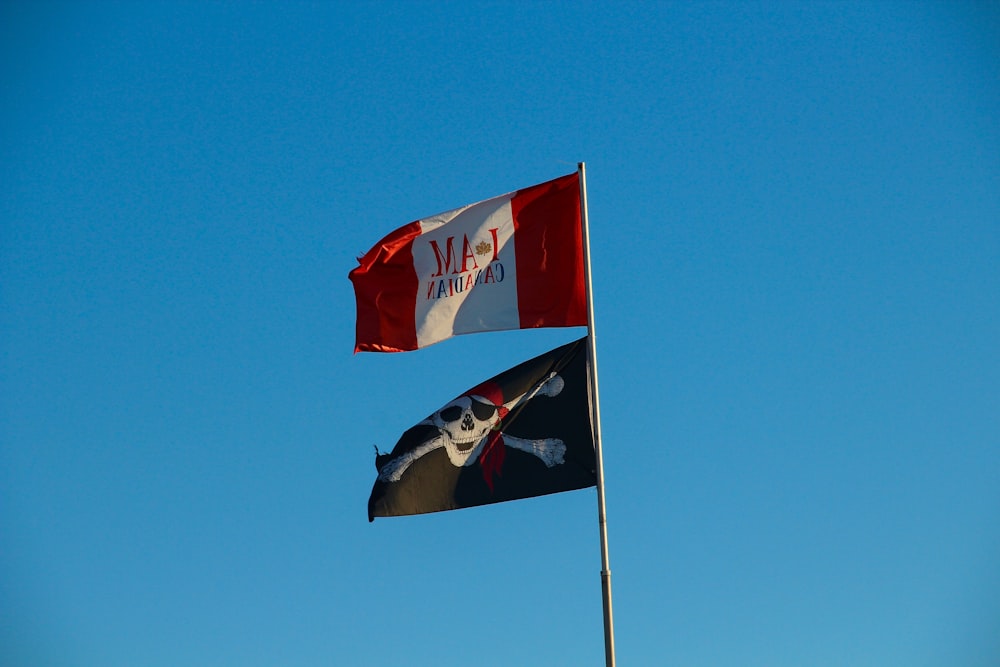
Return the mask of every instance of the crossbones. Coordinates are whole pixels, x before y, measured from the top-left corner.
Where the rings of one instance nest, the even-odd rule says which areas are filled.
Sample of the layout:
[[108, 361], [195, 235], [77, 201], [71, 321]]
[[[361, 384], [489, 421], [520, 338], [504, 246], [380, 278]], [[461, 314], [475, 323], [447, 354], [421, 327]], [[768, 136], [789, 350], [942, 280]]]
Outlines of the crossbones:
[[509, 413], [537, 396], [555, 397], [562, 391], [564, 384], [562, 377], [552, 372], [526, 392], [500, 405], [477, 393], [479, 387], [453, 400], [419, 424], [436, 427], [438, 434], [414, 448], [389, 461], [379, 469], [378, 480], [384, 482], [396, 482], [413, 462], [433, 450], [445, 448], [450, 462], [457, 467], [467, 467], [476, 462], [484, 447], [491, 437], [502, 437], [502, 444], [536, 456], [549, 467], [564, 463], [565, 443], [557, 438], [527, 439], [506, 434], [498, 430], [501, 420]]

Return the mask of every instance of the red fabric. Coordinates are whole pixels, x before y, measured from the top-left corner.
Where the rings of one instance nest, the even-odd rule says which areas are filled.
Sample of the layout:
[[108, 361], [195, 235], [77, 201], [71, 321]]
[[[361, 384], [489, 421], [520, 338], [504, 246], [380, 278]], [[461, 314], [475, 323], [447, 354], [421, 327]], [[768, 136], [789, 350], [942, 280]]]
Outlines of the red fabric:
[[413, 266], [412, 241], [422, 232], [418, 220], [391, 232], [359, 260], [359, 266], [350, 272], [349, 277], [354, 284], [357, 306], [356, 339], [355, 352], [364, 351], [394, 352], [418, 349], [414, 319], [417, 294], [417, 277]]
[[492, 493], [494, 486], [494, 476], [501, 476], [505, 453], [505, 449], [500, 428], [500, 423], [509, 413], [509, 409], [504, 406], [504, 397], [500, 385], [493, 381], [489, 380], [469, 391], [467, 395], [480, 397], [489, 401], [496, 407], [498, 423], [495, 430], [490, 433], [479, 458], [479, 462], [484, 479]]
[[489, 435], [489, 437], [480, 456], [479, 461], [484, 479], [492, 494], [494, 487], [494, 476], [498, 477], [502, 475], [502, 468], [505, 456], [506, 447], [503, 442], [503, 434], [499, 431], [492, 431]]
[[517, 268], [518, 305], [521, 328], [581, 326], [587, 324], [586, 293], [584, 270], [579, 173], [574, 173], [566, 176], [518, 191], [511, 203], [515, 230], [514, 236]]
[[478, 396], [489, 401], [503, 411], [501, 418], [506, 415], [506, 408], [503, 408], [504, 400], [501, 387], [496, 382], [489, 380], [466, 392], [466, 395], [473, 396]]

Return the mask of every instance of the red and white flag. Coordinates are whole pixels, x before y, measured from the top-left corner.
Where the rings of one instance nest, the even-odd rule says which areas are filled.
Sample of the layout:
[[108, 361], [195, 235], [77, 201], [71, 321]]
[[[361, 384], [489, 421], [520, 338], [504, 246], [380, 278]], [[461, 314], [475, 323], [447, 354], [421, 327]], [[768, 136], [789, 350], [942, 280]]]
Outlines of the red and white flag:
[[411, 223], [390, 233], [364, 255], [349, 276], [354, 285], [357, 304], [356, 351], [396, 352], [418, 349], [460, 334], [529, 328], [580, 326], [587, 324], [579, 180], [578, 172]]

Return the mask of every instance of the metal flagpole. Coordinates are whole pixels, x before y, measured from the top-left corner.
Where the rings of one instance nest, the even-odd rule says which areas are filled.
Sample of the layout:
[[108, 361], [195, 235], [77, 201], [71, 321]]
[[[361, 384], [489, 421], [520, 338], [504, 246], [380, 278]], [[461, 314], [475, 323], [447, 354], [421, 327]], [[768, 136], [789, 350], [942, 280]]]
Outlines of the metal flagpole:
[[585, 164], [581, 161], [578, 165], [580, 188], [582, 232], [584, 249], [584, 266], [587, 296], [588, 334], [588, 351], [591, 376], [592, 418], [596, 463], [596, 481], [602, 565], [601, 575], [603, 602], [606, 667], [614, 667], [615, 659], [610, 567], [607, 534], [604, 481], [597, 368], [592, 279], [586, 184]]

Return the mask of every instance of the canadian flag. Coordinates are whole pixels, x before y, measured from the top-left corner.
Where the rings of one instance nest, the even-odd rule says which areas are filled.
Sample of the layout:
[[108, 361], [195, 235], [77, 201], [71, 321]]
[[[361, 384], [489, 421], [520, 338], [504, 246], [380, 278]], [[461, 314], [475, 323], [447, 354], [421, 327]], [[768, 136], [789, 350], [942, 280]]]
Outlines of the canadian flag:
[[357, 304], [356, 351], [398, 352], [422, 348], [459, 334], [527, 328], [581, 326], [587, 323], [580, 198], [579, 173], [572, 174], [410, 223], [390, 233], [365, 254], [348, 276], [354, 285]]

